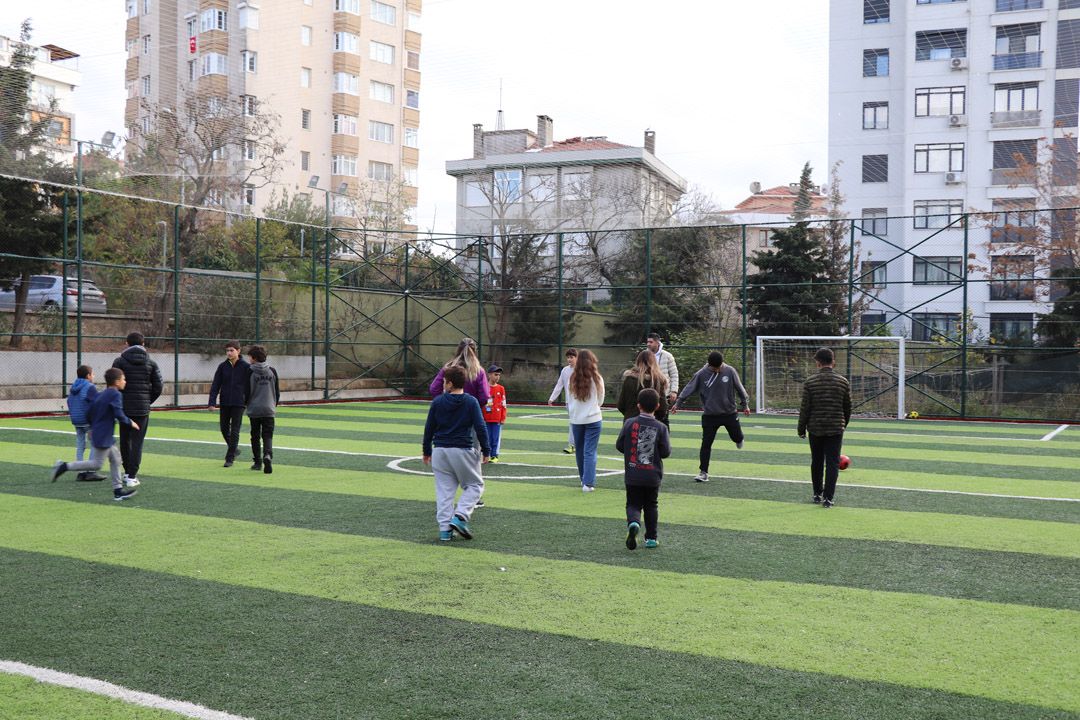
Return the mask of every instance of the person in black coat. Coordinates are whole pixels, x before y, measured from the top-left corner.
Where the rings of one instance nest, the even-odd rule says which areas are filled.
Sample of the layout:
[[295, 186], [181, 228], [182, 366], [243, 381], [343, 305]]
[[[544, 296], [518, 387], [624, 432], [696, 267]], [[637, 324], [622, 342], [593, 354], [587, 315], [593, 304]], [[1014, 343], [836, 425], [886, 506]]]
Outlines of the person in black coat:
[[124, 413], [134, 421], [133, 425], [120, 424], [120, 449], [124, 471], [123, 484], [128, 487], [140, 485], [137, 475], [141, 464], [142, 448], [148, 426], [151, 405], [161, 395], [163, 388], [162, 376], [158, 367], [144, 347], [145, 339], [141, 333], [133, 332], [126, 337], [127, 347], [114, 361], [112, 366], [123, 371], [126, 379], [126, 387], [122, 393]]
[[238, 444], [246, 403], [247, 385], [251, 372], [249, 363], [242, 358], [239, 341], [231, 340], [225, 344], [226, 359], [217, 368], [211, 385], [208, 404], [211, 410], [216, 404], [219, 408], [219, 424], [221, 433], [227, 444], [224, 467], [232, 467], [238, 451]]

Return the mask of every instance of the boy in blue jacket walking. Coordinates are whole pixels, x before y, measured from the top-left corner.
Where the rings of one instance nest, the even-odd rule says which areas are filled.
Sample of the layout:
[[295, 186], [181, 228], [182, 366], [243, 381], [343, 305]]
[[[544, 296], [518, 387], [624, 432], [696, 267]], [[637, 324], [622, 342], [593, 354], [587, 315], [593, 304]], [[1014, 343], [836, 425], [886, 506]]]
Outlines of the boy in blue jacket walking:
[[121, 392], [127, 383], [123, 371], [117, 368], [111, 368], [104, 373], [107, 388], [97, 396], [89, 408], [88, 417], [90, 424], [90, 440], [93, 448], [89, 460], [69, 463], [57, 460], [52, 470], [50, 479], [54, 482], [67, 470], [80, 471], [97, 471], [102, 467], [106, 459], [109, 461], [114, 500], [122, 501], [137, 493], [137, 489], [133, 487], [127, 488], [123, 487], [121, 477], [121, 456], [114, 437], [115, 423], [118, 420], [137, 432], [140, 427], [124, 413]]
[[[76, 461], [83, 461], [86, 449], [86, 443], [90, 428], [88, 413], [89, 407], [98, 394], [94, 381], [93, 369], [87, 365], [80, 365], [77, 369], [77, 379], [71, 386], [67, 400], [70, 419], [76, 431]], [[76, 477], [80, 481], [102, 481], [105, 477], [95, 473], [83, 472]]]

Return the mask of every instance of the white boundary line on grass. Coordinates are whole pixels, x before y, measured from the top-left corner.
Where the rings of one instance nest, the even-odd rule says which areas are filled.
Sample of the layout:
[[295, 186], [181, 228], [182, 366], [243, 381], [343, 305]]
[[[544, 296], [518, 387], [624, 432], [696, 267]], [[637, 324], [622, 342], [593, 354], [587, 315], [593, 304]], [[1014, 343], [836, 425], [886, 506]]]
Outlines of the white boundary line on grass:
[[[1073, 498], [986, 493], [966, 491], [848, 483], [842, 485], [848, 487], [942, 494], [1011, 499], [1023, 499], [1062, 502], [1080, 502], [1080, 498]], [[306, 448], [275, 445], [275, 449], [300, 452], [365, 457], [392, 458], [400, 462], [410, 459], [422, 459], [418, 457], [401, 456], [392, 454]], [[730, 479], [796, 484], [806, 483], [806, 480], [781, 479], [764, 477], [723, 475]], [[163, 438], [147, 437], [151, 441], [211, 445], [220, 445], [221, 441], [210, 441], [174, 438]], [[0, 430], [12, 430], [71, 435], [75, 435], [74, 431], [0, 426]], [[428, 475], [429, 473], [395, 467], [394, 469], [402, 473]], [[695, 477], [695, 473], [666, 472], [670, 476]], [[617, 474], [622, 470], [598, 471], [598, 477], [602, 471], [605, 477]], [[598, 456], [599, 459], [622, 461], [622, 457]], [[576, 474], [566, 476], [555, 476], [551, 479], [575, 478]], [[532, 451], [524, 451], [520, 454], [538, 455], [543, 453]], [[539, 476], [528, 476], [520, 479], [547, 479]], [[534, 467], [554, 467], [549, 465], [530, 465]], [[525, 463], [499, 463], [503, 464], [529, 465]], [[504, 479], [518, 479], [508, 477]]]
[[174, 700], [148, 693], [133, 690], [104, 681], [25, 664], [20, 662], [0, 660], [0, 672], [28, 677], [40, 682], [61, 686], [108, 697], [144, 707], [164, 710], [199, 720], [250, 720], [249, 718], [207, 708], [190, 702]]
[[1064, 424], [1039, 439], [1042, 441], [1048, 441], [1052, 439], [1057, 435], [1062, 432], [1069, 427], [1067, 424]]
[[[387, 464], [387, 468], [403, 473], [430, 476], [432, 472], [417, 470], [413, 470], [401, 467], [401, 463], [408, 461], [423, 460], [422, 456], [412, 456], [408, 457], [398, 457]], [[504, 480], [554, 479], [580, 479], [576, 473], [568, 475], [535, 475], [513, 476], [500, 475], [491, 479]], [[535, 467], [552, 469], [552, 466], [526, 463], [499, 463], [500, 467], [509, 466]], [[622, 473], [622, 469], [612, 470], [598, 470], [595, 477], [608, 477]], [[573, 468], [566, 468], [572, 471]]]

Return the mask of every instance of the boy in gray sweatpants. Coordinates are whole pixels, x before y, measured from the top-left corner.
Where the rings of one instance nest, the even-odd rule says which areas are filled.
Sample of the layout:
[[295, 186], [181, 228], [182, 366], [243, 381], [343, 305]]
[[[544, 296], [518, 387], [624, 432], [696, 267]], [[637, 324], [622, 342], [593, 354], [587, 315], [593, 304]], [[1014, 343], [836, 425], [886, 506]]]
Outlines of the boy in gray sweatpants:
[[[435, 476], [436, 510], [440, 541], [451, 541], [455, 532], [465, 539], [472, 539], [473, 535], [468, 522], [483, 492], [484, 482], [481, 473], [481, 464], [489, 462], [490, 452], [485, 422], [478, 402], [473, 396], [463, 393], [467, 378], [464, 367], [450, 367], [444, 371], [444, 393], [432, 401], [425, 426], [422, 450], [424, 463], [431, 466]], [[474, 448], [474, 438], [479, 440], [481, 453]], [[455, 496], [460, 486], [461, 494], [455, 506]]]

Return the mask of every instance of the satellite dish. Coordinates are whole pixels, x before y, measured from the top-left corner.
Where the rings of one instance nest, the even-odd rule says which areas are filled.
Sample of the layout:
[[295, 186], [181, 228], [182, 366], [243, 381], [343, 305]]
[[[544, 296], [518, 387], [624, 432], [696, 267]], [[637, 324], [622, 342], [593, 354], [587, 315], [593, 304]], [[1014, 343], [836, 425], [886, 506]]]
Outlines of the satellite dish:
[[760, 182], [755, 181], [750, 184], [749, 188], [751, 193], [756, 194], [761, 192], [762, 187]]

